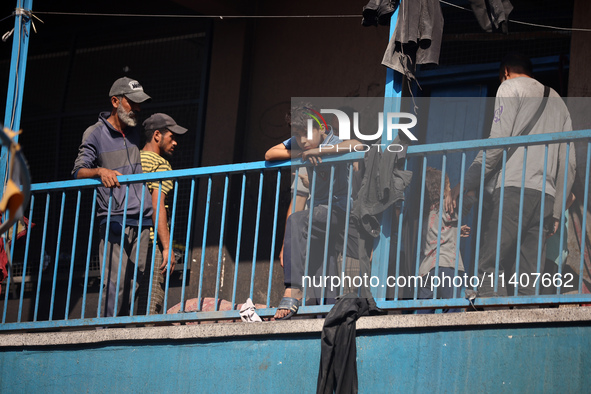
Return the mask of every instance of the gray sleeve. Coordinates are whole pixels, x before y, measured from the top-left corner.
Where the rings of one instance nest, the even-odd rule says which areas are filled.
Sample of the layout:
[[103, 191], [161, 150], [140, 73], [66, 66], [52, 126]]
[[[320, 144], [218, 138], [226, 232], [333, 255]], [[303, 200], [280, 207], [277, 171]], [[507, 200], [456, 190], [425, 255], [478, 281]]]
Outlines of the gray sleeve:
[[[502, 84], [499, 88], [495, 102], [495, 110], [489, 138], [496, 138], [511, 137], [517, 111], [517, 106], [514, 97], [509, 96], [513, 93], [504, 88]], [[482, 165], [483, 152], [481, 150], [467, 171], [465, 177], [465, 190], [475, 190], [480, 184], [480, 180]], [[488, 149], [486, 152], [486, 158], [485, 179], [496, 168], [498, 163], [502, 159], [503, 149]]]
[[91, 127], [85, 131], [79, 150], [78, 155], [75, 161], [73, 169], [71, 173], [74, 178], [77, 178], [77, 174], [80, 168], [92, 168], [96, 167], [96, 162], [98, 155], [98, 148], [94, 141], [92, 133], [95, 127]]

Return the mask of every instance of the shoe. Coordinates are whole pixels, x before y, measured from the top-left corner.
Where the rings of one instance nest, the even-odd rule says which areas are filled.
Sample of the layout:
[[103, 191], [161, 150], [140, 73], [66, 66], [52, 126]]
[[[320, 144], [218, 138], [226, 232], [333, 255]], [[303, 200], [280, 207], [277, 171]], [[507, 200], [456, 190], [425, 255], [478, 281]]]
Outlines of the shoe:
[[286, 316], [279, 318], [274, 319], [276, 320], [287, 320], [296, 315], [301, 304], [301, 301], [295, 298], [289, 297], [283, 297], [278, 305], [277, 310], [289, 310], [289, 312]]

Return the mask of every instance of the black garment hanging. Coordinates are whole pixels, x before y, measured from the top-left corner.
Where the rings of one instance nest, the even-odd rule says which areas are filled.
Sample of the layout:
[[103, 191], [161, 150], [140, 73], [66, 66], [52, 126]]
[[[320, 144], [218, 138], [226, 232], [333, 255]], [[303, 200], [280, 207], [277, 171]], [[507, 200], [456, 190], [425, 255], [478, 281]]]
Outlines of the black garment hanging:
[[514, 8], [509, 0], [470, 0], [471, 6], [477, 20], [482, 29], [488, 32], [500, 31], [506, 34], [508, 33], [508, 19], [509, 15]]
[[393, 14], [398, 6], [399, 0], [370, 0], [363, 8], [363, 14], [362, 25], [366, 27], [380, 25], [389, 26], [392, 14]]
[[402, 152], [391, 152], [378, 146], [372, 146], [365, 156], [364, 161], [365, 170], [357, 197], [353, 203], [352, 215], [358, 219], [362, 230], [375, 237], [379, 236], [380, 225], [378, 216], [396, 202], [404, 198], [404, 190], [410, 183], [413, 172], [400, 169], [400, 165], [406, 157], [407, 141], [397, 136], [392, 143], [403, 146]]
[[[358, 240], [359, 262], [361, 274], [370, 272], [371, 251], [375, 239], [380, 235], [381, 227], [380, 219], [382, 213], [397, 202], [404, 199], [404, 191], [411, 181], [413, 172], [400, 169], [406, 154], [407, 141], [402, 141], [398, 135], [392, 143], [404, 146], [403, 151], [394, 153], [387, 150], [380, 152], [378, 146], [373, 146], [366, 154], [364, 161], [365, 169], [360, 190], [356, 198], [353, 202], [352, 213], [352, 220], [356, 223], [359, 236]], [[367, 289], [362, 288], [362, 295], [366, 295]]]
[[356, 322], [359, 317], [368, 314], [370, 309], [370, 304], [368, 298], [359, 298], [353, 293], [349, 293], [339, 298], [325, 319], [321, 339], [321, 352], [320, 365], [317, 386], [317, 393], [358, 393], [358, 380], [356, 358]]
[[401, 2], [394, 33], [390, 40], [382, 61], [382, 64], [399, 72], [411, 79], [415, 79], [415, 72], [416, 64], [424, 64], [431, 63], [438, 64], [443, 32], [443, 14], [438, 0], [418, 0], [408, 1]]

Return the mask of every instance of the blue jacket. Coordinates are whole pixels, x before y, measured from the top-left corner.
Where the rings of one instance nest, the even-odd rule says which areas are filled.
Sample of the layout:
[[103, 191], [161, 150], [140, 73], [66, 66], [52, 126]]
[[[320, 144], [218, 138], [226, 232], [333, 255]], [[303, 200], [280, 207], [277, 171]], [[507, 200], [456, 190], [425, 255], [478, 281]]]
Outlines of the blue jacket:
[[[107, 120], [110, 112], [101, 112], [97, 123], [89, 127], [84, 133], [77, 157], [71, 174], [76, 178], [80, 168], [94, 168], [101, 167], [118, 171], [123, 175], [136, 174], [142, 174], [141, 159], [138, 147], [139, 141], [139, 132], [134, 128], [126, 129], [126, 135], [115, 129]], [[127, 207], [127, 225], [136, 225], [139, 218], [142, 188], [142, 183], [129, 184], [129, 199]], [[112, 220], [121, 221], [124, 212], [126, 187], [122, 186], [118, 188], [113, 188], [113, 199], [111, 209]], [[101, 220], [101, 224], [105, 222], [107, 216], [109, 197], [111, 189], [104, 187], [98, 187], [98, 211], [97, 215]], [[147, 188], [145, 188], [144, 199], [144, 205], [142, 225], [148, 226], [152, 224], [152, 207], [151, 198]]]

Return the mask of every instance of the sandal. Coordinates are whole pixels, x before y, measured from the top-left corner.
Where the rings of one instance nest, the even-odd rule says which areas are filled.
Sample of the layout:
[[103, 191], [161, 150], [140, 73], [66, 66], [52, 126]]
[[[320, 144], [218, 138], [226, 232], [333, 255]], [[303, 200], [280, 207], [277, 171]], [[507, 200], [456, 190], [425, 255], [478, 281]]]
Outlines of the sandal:
[[301, 301], [295, 298], [289, 297], [283, 297], [278, 305], [277, 310], [289, 310], [289, 312], [286, 316], [279, 318], [274, 319], [276, 320], [286, 320], [297, 314], [300, 304], [301, 306]]

